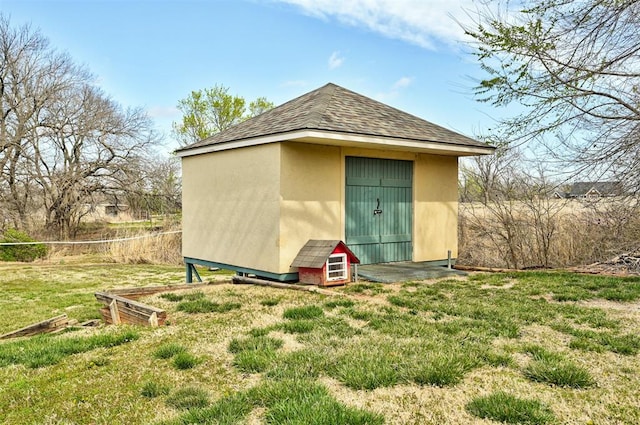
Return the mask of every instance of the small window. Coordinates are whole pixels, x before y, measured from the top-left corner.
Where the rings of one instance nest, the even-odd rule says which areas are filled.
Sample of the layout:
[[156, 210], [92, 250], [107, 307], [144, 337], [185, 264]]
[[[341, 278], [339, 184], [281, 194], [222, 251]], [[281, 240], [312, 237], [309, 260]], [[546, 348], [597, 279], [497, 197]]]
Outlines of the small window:
[[343, 280], [347, 278], [347, 258], [346, 254], [342, 253], [343, 254], [332, 254], [327, 260], [326, 265], [327, 281]]

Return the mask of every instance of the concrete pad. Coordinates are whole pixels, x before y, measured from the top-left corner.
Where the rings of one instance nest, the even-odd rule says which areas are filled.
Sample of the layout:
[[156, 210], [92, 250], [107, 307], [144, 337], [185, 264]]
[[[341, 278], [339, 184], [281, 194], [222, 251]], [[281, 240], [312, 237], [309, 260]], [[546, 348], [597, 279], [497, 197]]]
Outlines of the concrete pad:
[[465, 276], [468, 274], [459, 270], [449, 269], [445, 266], [436, 266], [427, 262], [401, 262], [397, 263], [374, 264], [366, 265], [359, 265], [358, 272], [359, 277], [373, 282], [388, 283], [415, 281], [453, 276]]

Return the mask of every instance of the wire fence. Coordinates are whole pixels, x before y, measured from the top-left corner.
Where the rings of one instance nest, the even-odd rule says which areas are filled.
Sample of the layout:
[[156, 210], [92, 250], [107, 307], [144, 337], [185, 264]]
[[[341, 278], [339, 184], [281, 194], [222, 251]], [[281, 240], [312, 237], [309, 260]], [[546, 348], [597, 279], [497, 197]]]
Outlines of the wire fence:
[[23, 242], [0, 242], [0, 246], [8, 246], [31, 245], [85, 245], [109, 243], [130, 241], [135, 240], [158, 237], [165, 235], [182, 233], [181, 229], [174, 231], [170, 231], [122, 238], [86, 241], [45, 241]]

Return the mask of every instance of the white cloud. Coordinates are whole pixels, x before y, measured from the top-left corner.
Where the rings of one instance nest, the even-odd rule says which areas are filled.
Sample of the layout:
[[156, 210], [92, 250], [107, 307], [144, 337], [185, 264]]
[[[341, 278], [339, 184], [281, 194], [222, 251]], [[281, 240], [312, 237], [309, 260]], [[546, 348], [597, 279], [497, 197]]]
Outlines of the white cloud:
[[334, 51], [331, 55], [328, 60], [328, 65], [330, 70], [336, 69], [342, 65], [344, 61], [344, 58], [340, 56], [340, 52], [338, 51]]
[[300, 7], [305, 13], [322, 19], [335, 18], [344, 23], [356, 27], [363, 27], [387, 37], [402, 40], [429, 49], [435, 49], [437, 44], [442, 43], [450, 45], [464, 39], [464, 32], [456, 21], [469, 24], [471, 19], [464, 10], [475, 10], [474, 0], [310, 0], [276, 0]]
[[395, 90], [408, 87], [408, 86], [412, 84], [414, 78], [410, 77], [402, 77], [397, 81], [393, 84], [392, 89]]
[[147, 109], [148, 115], [152, 118], [170, 118], [172, 119], [177, 117], [180, 115], [180, 111], [176, 107], [170, 106], [172, 107], [164, 106], [152, 106]]
[[374, 97], [378, 100], [382, 102], [387, 102], [395, 98], [399, 95], [402, 90], [410, 86], [413, 82], [413, 77], [402, 77], [392, 84], [387, 91], [377, 93]]

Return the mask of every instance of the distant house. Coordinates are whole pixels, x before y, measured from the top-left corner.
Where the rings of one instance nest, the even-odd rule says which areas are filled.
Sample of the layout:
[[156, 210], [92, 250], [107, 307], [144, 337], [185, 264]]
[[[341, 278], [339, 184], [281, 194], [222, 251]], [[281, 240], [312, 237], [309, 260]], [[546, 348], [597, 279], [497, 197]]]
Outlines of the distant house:
[[344, 241], [347, 248], [364, 264], [409, 261], [446, 265], [449, 250], [453, 258], [457, 257], [458, 189], [458, 157], [493, 154], [495, 148], [333, 84], [328, 84], [204, 140], [178, 150], [176, 154], [182, 158], [183, 180], [183, 255], [187, 269], [187, 281], [191, 280], [195, 264], [228, 269], [282, 281], [298, 280], [299, 269], [292, 263], [301, 249], [310, 239]]
[[611, 181], [607, 182], [577, 182], [572, 185], [570, 192], [567, 193], [566, 198], [577, 198], [596, 199], [606, 197], [610, 197], [619, 196], [624, 194], [622, 183], [618, 181]]

